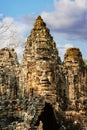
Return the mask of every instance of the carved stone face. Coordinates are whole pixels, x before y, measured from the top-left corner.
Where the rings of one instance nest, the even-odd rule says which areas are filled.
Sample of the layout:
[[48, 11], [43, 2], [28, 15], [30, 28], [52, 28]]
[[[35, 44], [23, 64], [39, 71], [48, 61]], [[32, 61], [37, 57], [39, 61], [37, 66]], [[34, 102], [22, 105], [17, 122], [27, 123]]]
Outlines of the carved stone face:
[[39, 63], [39, 65], [37, 65], [35, 70], [36, 71], [32, 72], [31, 77], [32, 87], [35, 88], [36, 87], [40, 90], [45, 90], [43, 89], [47, 90], [51, 88], [52, 88], [53, 84], [55, 84], [55, 80], [53, 79], [55, 79], [54, 72], [54, 67], [49, 64], [50, 63], [44, 62], [45, 63], [41, 62], [43, 63]]
[[36, 70], [36, 75], [39, 80], [38, 79], [38, 84], [42, 85], [43, 86], [48, 86], [48, 87], [52, 84], [53, 80], [52, 74], [52, 70], [48, 69], [46, 70]]

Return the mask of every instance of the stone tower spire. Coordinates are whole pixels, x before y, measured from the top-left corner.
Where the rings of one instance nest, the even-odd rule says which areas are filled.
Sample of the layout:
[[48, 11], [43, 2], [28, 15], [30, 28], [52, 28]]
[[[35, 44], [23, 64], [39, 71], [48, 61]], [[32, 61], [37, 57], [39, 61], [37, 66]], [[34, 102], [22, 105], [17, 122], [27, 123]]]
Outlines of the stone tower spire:
[[44, 27], [46, 28], [46, 24], [44, 23], [42, 18], [40, 17], [42, 16], [38, 16], [34, 25], [34, 28], [38, 29]]
[[57, 73], [56, 75], [57, 70], [57, 66], [60, 61], [59, 59], [60, 59], [58, 55], [58, 51], [57, 51], [55, 43], [52, 36], [51, 35], [49, 30], [46, 26], [46, 25], [41, 17], [42, 16], [38, 16], [34, 25], [34, 27], [31, 31], [31, 32], [30, 36], [27, 39], [26, 46], [25, 44], [25, 49], [21, 65], [22, 66], [22, 70], [21, 72], [23, 76], [24, 74], [22, 81], [25, 82], [20, 84], [23, 85], [22, 90], [23, 91], [22, 94], [26, 93], [25, 95], [31, 94], [30, 93], [31, 90], [33, 94], [34, 93], [35, 93], [39, 95], [49, 95], [56, 94], [57, 80]]
[[77, 48], [69, 48], [66, 52], [64, 58], [64, 62], [61, 64], [53, 37], [51, 36], [50, 31], [46, 26], [42, 18], [38, 16], [29, 37], [27, 39], [23, 56], [22, 63], [20, 64], [18, 63], [17, 56], [13, 48], [4, 48], [0, 50], [0, 130], [19, 130], [17, 129], [24, 130], [22, 129], [31, 130], [58, 130], [62, 129], [83, 130], [87, 130], [87, 66], [84, 64], [80, 50]]
[[84, 77], [84, 81], [82, 78], [84, 74], [84, 63], [82, 57], [82, 55], [79, 49], [80, 48], [68, 48], [65, 54], [64, 59], [64, 67], [66, 71], [66, 75], [65, 76], [67, 81], [68, 95], [67, 93], [68, 97], [68, 98], [70, 102], [69, 107], [71, 106], [71, 109], [73, 105], [74, 108], [78, 106], [77, 105], [76, 103], [78, 99], [79, 101], [81, 97], [81, 93], [85, 93], [83, 92], [81, 92], [85, 90], [85, 85], [81, 85], [86, 83], [83, 83], [87, 81], [86, 80]]

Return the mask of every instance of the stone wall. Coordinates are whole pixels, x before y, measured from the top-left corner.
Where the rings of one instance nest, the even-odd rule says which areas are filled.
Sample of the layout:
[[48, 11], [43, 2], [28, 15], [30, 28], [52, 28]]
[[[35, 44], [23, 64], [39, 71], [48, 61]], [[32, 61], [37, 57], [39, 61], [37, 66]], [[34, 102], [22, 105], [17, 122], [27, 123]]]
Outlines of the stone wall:
[[17, 60], [17, 56], [13, 49], [3, 48], [5, 49], [1, 49], [0, 52], [0, 97], [2, 100], [7, 99], [16, 98], [17, 94], [18, 84], [18, 77], [19, 79], [18, 71], [19, 65]]

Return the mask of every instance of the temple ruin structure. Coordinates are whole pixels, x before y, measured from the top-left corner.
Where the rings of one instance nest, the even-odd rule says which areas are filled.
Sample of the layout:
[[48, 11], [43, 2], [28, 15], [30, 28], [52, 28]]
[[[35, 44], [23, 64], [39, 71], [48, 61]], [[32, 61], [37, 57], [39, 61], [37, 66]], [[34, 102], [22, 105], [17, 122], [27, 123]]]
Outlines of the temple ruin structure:
[[26, 42], [22, 60], [20, 64], [19, 63], [14, 49], [10, 48], [4, 48], [0, 50], [0, 130], [87, 130], [87, 68], [84, 63], [81, 52], [78, 48], [68, 48], [64, 56], [64, 61], [62, 62], [59, 56], [55, 41], [54, 40], [50, 33], [50, 31], [47, 27], [41, 16], [38, 16], [35, 22], [34, 26], [29, 35]]

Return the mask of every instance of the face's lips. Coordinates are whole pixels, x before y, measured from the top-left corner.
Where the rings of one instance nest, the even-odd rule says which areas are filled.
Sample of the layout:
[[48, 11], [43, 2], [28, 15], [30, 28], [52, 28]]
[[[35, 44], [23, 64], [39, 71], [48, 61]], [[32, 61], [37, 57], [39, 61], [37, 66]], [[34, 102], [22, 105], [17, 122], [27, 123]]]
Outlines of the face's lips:
[[39, 83], [44, 84], [49, 84], [51, 83], [47, 80], [41, 80], [41, 82]]

